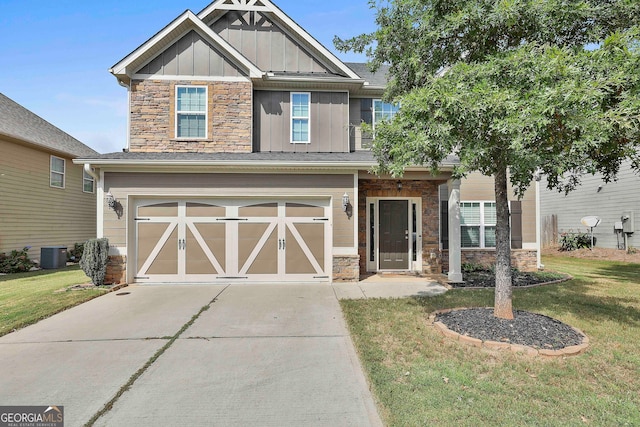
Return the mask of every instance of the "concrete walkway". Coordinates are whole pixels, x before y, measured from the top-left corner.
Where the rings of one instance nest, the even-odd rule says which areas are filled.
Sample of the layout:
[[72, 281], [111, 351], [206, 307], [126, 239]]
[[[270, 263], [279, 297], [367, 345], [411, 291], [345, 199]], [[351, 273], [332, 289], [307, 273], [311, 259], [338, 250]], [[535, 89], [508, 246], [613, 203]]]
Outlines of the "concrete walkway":
[[373, 275], [356, 283], [334, 283], [333, 286], [337, 299], [357, 299], [380, 298], [402, 298], [418, 296], [419, 297], [427, 297], [439, 295], [446, 292], [447, 288], [440, 284], [436, 281], [426, 277], [419, 277], [404, 275], [384, 275]]
[[342, 316], [334, 287], [323, 285], [269, 285], [197, 286], [176, 285], [172, 286], [131, 286], [83, 304], [0, 339], [0, 405], [64, 405], [66, 426], [80, 426], [99, 415], [94, 425], [107, 426], [213, 426], [382, 426]]

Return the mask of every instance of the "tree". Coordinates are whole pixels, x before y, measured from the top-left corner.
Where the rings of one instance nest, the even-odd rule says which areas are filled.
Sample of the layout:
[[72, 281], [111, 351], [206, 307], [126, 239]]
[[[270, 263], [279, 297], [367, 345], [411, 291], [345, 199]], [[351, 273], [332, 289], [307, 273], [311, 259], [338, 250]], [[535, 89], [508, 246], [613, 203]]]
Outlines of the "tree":
[[623, 160], [632, 159], [634, 168], [640, 171], [640, 47], [638, 43], [640, 12], [639, 2], [625, 0], [522, 0], [403, 0], [373, 1], [369, 5], [376, 9], [378, 30], [346, 40], [334, 39], [339, 50], [366, 51], [374, 71], [384, 64], [390, 65], [390, 83], [385, 94], [385, 100], [401, 103], [400, 111], [392, 121], [376, 126], [373, 150], [379, 164], [375, 171], [401, 176], [408, 165], [424, 165], [436, 172], [441, 161], [450, 154], [457, 155], [461, 163], [453, 170], [454, 177], [460, 178], [473, 171], [494, 177], [497, 218], [496, 233], [496, 287], [494, 315], [501, 318], [513, 319], [509, 213], [507, 183], [511, 183], [520, 198], [538, 172], [546, 175], [549, 188], [567, 192], [575, 188], [584, 174], [602, 173], [606, 180], [614, 180]]

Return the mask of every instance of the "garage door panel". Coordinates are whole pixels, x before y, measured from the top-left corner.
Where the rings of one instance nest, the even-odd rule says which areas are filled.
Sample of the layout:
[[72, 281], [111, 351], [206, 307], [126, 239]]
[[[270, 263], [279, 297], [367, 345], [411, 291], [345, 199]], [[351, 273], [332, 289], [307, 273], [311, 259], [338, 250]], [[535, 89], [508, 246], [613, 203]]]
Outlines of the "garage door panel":
[[144, 206], [140, 206], [138, 209], [138, 217], [174, 217], [178, 216], [178, 202], [175, 203], [160, 203], [152, 205]]
[[258, 218], [263, 217], [278, 217], [278, 203], [262, 203], [258, 204], [246, 206], [242, 206], [238, 208], [238, 212], [240, 217], [254, 217]]
[[161, 238], [168, 231], [169, 227], [175, 227], [175, 223], [165, 222], [160, 222], [158, 223], [142, 223], [138, 224], [138, 242], [137, 265], [137, 271], [140, 271], [158, 245], [166, 240]]
[[202, 203], [186, 202], [186, 216], [191, 218], [204, 217], [224, 217], [226, 214], [226, 209], [224, 206], [220, 206]]
[[311, 252], [314, 258], [320, 266], [323, 266], [325, 262], [325, 225], [321, 223], [316, 224], [298, 223], [294, 225], [300, 236]]
[[278, 237], [277, 222], [270, 222], [268, 223], [249, 223], [239, 224], [238, 229], [238, 255], [240, 270], [240, 274], [277, 274], [278, 270], [278, 253], [280, 243]]
[[148, 275], [167, 275], [178, 274], [178, 229], [176, 227], [164, 243], [161, 249], [145, 273]]
[[213, 223], [195, 223], [189, 226], [191, 232], [195, 228], [194, 237], [207, 257], [215, 268], [218, 274], [225, 274], [226, 266], [226, 228], [225, 224]]
[[302, 246], [288, 227], [286, 234], [286, 274], [308, 274], [313, 275], [319, 273], [314, 266], [303, 248], [304, 242], [302, 242]]
[[290, 218], [293, 217], [323, 217], [325, 214], [324, 208], [316, 206], [306, 204], [296, 203], [286, 203], [286, 216]]
[[186, 274], [209, 274], [213, 275], [217, 274], [221, 274], [221, 272], [217, 271], [209, 258], [189, 228], [186, 229]]

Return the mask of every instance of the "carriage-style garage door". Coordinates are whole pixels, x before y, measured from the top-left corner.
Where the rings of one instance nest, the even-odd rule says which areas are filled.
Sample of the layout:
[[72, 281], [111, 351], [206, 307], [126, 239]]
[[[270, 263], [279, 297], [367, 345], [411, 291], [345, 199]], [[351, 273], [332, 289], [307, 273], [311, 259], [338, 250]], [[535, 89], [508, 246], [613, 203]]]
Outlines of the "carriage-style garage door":
[[331, 268], [330, 255], [331, 242], [330, 233], [329, 200], [297, 200], [289, 201], [241, 200], [214, 200], [172, 201], [155, 200], [137, 201], [136, 206], [136, 270], [135, 281], [154, 283], [201, 283], [229, 281], [329, 281]]

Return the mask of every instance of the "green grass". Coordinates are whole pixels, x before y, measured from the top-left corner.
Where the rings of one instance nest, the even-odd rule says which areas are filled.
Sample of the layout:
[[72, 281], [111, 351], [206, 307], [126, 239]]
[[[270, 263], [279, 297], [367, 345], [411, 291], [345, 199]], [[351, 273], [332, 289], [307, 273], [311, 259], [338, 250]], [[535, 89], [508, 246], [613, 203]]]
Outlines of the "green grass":
[[445, 308], [493, 305], [493, 290], [454, 290], [435, 298], [341, 301], [355, 343], [377, 399], [381, 415], [388, 426], [586, 426], [639, 426], [640, 419], [640, 264], [633, 264], [554, 257], [544, 257], [546, 268], [570, 273], [575, 279], [561, 284], [527, 289], [514, 290], [514, 307], [551, 316], [580, 329], [590, 337], [591, 345], [583, 355], [558, 359], [533, 358], [508, 352], [491, 352], [461, 345], [444, 338], [425, 321], [429, 312]]
[[75, 265], [61, 270], [50, 271], [42, 270], [41, 271], [0, 276], [0, 336], [5, 335], [16, 329], [24, 327], [64, 310], [89, 300], [105, 293], [105, 290], [97, 289], [89, 289], [80, 291], [54, 292], [76, 284], [90, 283], [90, 279]]

